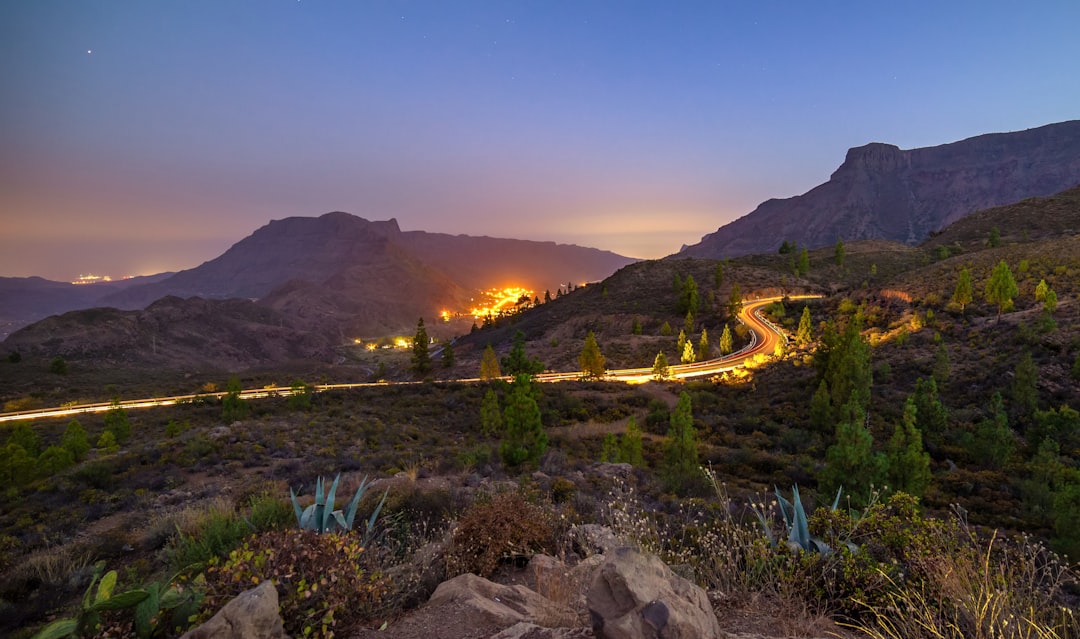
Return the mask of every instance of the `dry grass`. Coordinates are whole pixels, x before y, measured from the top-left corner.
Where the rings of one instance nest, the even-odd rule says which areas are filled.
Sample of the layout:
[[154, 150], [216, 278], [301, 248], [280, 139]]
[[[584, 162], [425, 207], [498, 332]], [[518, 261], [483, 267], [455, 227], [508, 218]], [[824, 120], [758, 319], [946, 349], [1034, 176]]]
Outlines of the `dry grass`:
[[1025, 536], [1013, 544], [995, 534], [987, 541], [982, 541], [968, 531], [969, 544], [952, 557], [937, 557], [934, 563], [923, 566], [926, 578], [916, 583], [902, 584], [883, 574], [891, 585], [886, 606], [866, 606], [870, 614], [865, 622], [847, 626], [875, 639], [1064, 639], [1080, 636], [1080, 624], [1072, 608], [1063, 603], [1064, 587], [1075, 579], [1067, 565], [1046, 548]]

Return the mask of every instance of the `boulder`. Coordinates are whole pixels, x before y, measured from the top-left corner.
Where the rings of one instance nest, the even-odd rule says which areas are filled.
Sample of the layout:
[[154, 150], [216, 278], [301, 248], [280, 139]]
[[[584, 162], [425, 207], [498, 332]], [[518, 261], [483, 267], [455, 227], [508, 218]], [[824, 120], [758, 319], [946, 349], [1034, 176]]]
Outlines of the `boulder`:
[[587, 600], [592, 624], [596, 637], [603, 639], [720, 639], [727, 636], [721, 629], [704, 590], [674, 573], [657, 557], [624, 547], [608, 554], [604, 562], [596, 571], [588, 591]]
[[553, 602], [567, 606], [577, 615], [580, 625], [589, 625], [589, 616], [586, 594], [595, 572], [604, 561], [603, 555], [592, 555], [578, 562], [571, 567], [558, 559], [539, 553], [531, 559], [527, 568], [535, 584], [535, 591]]
[[576, 615], [569, 607], [553, 602], [522, 585], [511, 586], [498, 584], [473, 574], [462, 574], [439, 585], [429, 600], [428, 605], [433, 606], [456, 603], [470, 608], [475, 615], [488, 623], [505, 628], [523, 621], [546, 627], [576, 626]]
[[253, 589], [244, 592], [228, 603], [209, 620], [198, 627], [184, 634], [181, 639], [288, 639], [283, 626], [283, 622], [279, 612], [278, 594], [272, 582], [268, 580]]
[[490, 639], [591, 639], [594, 635], [586, 628], [546, 628], [527, 622], [520, 622], [490, 637]]

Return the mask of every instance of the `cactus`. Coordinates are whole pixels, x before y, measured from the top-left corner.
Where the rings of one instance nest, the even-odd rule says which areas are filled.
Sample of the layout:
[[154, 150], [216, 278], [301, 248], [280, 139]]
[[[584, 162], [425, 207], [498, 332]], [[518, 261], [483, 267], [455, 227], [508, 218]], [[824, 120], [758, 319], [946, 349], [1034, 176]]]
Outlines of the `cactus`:
[[[340, 478], [340, 472], [331, 485], [328, 492], [324, 493], [324, 482], [321, 476], [317, 478], [314, 503], [302, 510], [297, 500], [296, 494], [290, 487], [290, 494], [299, 526], [303, 530], [313, 530], [319, 533], [332, 532], [337, 529], [344, 531], [352, 531], [358, 505], [370, 485], [365, 477], [361, 482], [355, 494], [345, 510], [334, 510], [335, 497]], [[366, 523], [364, 538], [365, 546], [371, 539], [375, 523], [388, 494], [388, 488], [378, 505]]]

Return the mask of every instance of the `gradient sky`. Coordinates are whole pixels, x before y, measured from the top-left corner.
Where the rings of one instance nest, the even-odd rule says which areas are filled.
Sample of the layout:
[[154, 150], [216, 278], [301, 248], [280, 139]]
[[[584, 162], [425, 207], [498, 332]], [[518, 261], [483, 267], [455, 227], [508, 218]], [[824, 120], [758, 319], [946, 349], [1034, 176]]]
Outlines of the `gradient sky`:
[[808, 2], [455, 1], [405, 2], [350, 0], [7, 0], [0, 3], [0, 276], [38, 275], [66, 281], [87, 272], [117, 276], [194, 267], [273, 219], [343, 210], [370, 219], [396, 218], [403, 229], [570, 242], [645, 258], [670, 254], [771, 198], [797, 195], [826, 180], [850, 147], [877, 140], [909, 148], [945, 143], [988, 132], [1019, 130], [1080, 117], [1080, 1]]

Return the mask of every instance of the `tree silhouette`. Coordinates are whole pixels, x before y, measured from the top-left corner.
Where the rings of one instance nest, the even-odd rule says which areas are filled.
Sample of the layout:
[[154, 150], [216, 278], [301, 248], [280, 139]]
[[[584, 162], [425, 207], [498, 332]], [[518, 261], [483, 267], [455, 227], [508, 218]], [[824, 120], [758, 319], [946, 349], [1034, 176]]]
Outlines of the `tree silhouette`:
[[681, 492], [690, 486], [699, 473], [696, 435], [693, 423], [691, 398], [684, 390], [680, 395], [677, 405], [670, 418], [670, 426], [664, 444], [664, 464], [662, 474], [665, 485], [669, 490]]
[[418, 321], [416, 333], [414, 337], [412, 349], [412, 368], [413, 372], [417, 377], [421, 377], [430, 372], [432, 368], [429, 350], [429, 339], [422, 316]]

